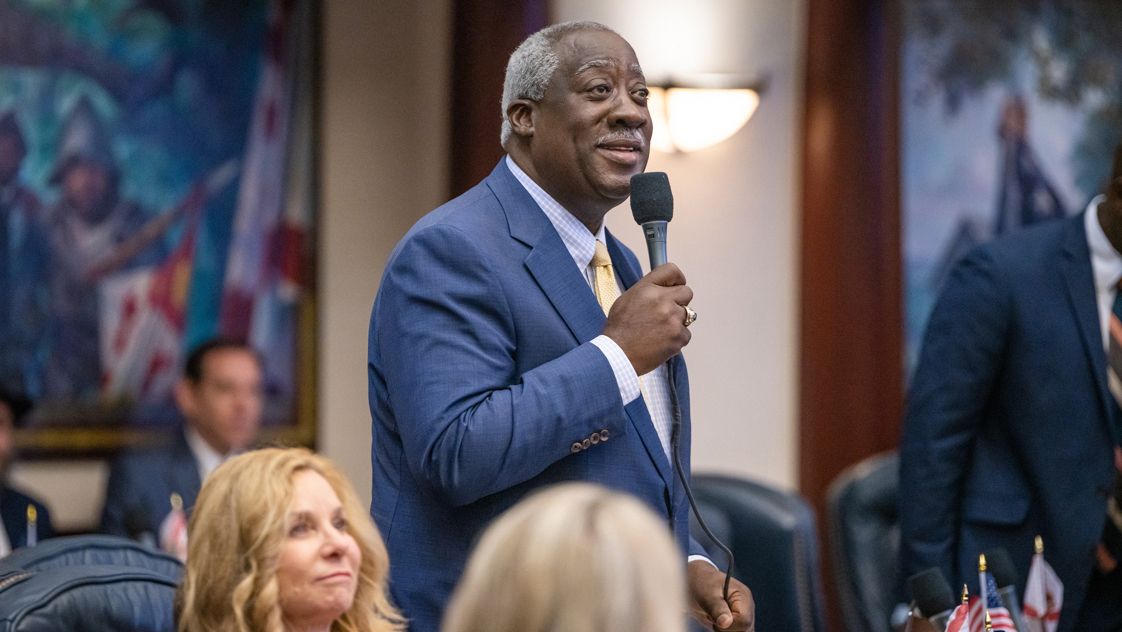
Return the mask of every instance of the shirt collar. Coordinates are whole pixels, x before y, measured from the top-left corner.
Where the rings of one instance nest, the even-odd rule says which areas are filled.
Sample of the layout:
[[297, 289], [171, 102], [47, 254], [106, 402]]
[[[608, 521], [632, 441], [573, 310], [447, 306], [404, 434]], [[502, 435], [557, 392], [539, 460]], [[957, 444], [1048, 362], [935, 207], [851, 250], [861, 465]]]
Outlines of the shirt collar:
[[200, 481], [204, 481], [212, 471], [224, 462], [229, 455], [219, 454], [193, 427], [189, 425], [184, 428], [187, 443], [195, 459], [199, 471]]
[[1100, 292], [1113, 291], [1122, 277], [1122, 257], [1109, 241], [1098, 220], [1097, 210], [1100, 203], [1106, 200], [1104, 195], [1099, 195], [1090, 202], [1085, 213], [1084, 224], [1089, 248], [1096, 291]]
[[595, 251], [595, 243], [598, 239], [606, 244], [606, 232], [603, 224], [594, 236], [587, 227], [536, 183], [507, 155], [505, 159], [508, 167], [515, 178], [526, 190], [538, 205], [559, 235], [578, 268], [584, 270], [589, 266]]

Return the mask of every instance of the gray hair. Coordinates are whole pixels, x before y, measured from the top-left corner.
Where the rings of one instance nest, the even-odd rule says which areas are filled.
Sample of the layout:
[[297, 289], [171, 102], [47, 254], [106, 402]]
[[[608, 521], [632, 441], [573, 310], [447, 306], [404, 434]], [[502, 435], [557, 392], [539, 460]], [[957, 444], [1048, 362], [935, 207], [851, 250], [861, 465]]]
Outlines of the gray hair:
[[527, 99], [539, 102], [544, 96], [550, 80], [560, 64], [560, 59], [554, 47], [564, 36], [570, 33], [582, 31], [603, 31], [615, 33], [611, 28], [593, 21], [570, 21], [549, 26], [531, 35], [518, 46], [509, 59], [506, 69], [501, 105], [502, 124], [500, 137], [501, 143], [504, 148], [513, 131], [507, 116], [507, 110], [514, 99]]

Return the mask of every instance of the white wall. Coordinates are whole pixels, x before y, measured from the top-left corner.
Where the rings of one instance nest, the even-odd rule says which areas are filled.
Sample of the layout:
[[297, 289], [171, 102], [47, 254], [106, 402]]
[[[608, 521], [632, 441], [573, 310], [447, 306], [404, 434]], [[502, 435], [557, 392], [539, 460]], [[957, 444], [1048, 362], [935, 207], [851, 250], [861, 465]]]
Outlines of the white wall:
[[[612, 26], [633, 44], [648, 79], [701, 72], [716, 72], [771, 77], [756, 114], [737, 135], [720, 144], [692, 154], [653, 154], [647, 170], [668, 172], [673, 189], [676, 212], [667, 236], [671, 260], [680, 265], [696, 295], [693, 304], [699, 315], [686, 355], [691, 377], [694, 470], [752, 475], [792, 489], [797, 485], [797, 386], [799, 166], [805, 50], [805, 0], [618, 0], [607, 4], [598, 0], [553, 0], [554, 21], [590, 19]], [[644, 242], [625, 205], [611, 212], [607, 226], [646, 260]]]

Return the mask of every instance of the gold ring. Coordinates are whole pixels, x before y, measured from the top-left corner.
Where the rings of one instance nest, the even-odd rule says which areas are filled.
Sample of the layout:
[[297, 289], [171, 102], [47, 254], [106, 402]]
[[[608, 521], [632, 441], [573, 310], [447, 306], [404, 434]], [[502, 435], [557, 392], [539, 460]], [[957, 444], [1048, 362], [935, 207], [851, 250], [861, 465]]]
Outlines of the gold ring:
[[697, 320], [698, 316], [697, 312], [688, 306], [683, 306], [685, 311], [684, 326], [688, 328]]

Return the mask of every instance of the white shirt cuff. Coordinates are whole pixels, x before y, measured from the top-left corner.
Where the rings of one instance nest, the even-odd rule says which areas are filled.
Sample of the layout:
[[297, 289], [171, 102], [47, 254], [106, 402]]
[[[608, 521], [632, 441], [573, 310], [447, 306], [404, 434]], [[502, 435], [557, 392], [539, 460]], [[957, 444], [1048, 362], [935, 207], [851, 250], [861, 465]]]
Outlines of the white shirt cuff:
[[592, 344], [598, 347], [606, 357], [613, 371], [622, 402], [625, 406], [640, 396], [640, 385], [637, 373], [625, 354], [615, 341], [605, 335], [601, 335], [591, 340]]
[[690, 555], [687, 559], [687, 564], [691, 563], [695, 561], [703, 561], [711, 565], [716, 569], [720, 571], [721, 569], [707, 557], [702, 555]]

